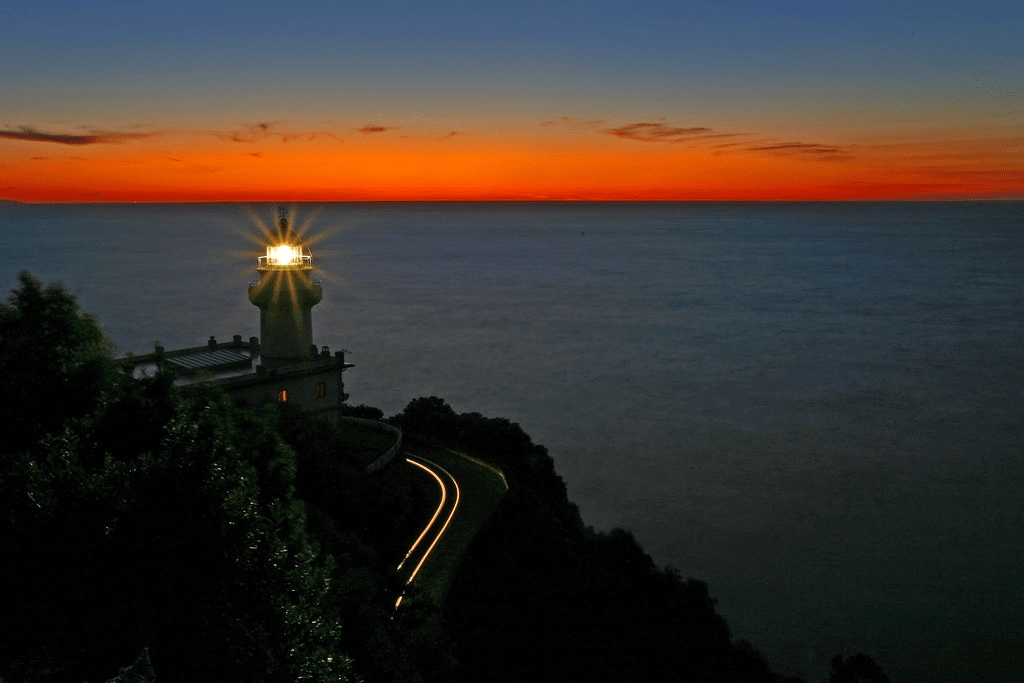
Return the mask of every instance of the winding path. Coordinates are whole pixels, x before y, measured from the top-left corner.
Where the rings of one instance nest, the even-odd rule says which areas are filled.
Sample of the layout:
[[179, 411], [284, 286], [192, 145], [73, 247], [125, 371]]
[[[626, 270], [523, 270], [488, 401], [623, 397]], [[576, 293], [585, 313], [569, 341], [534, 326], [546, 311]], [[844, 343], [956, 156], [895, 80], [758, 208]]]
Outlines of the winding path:
[[[421, 469], [434, 478], [440, 488], [440, 502], [432, 517], [396, 569], [404, 580], [404, 586], [411, 584], [450, 525], [460, 504], [461, 494], [458, 482], [445, 468], [427, 459], [408, 453], [406, 462]], [[396, 609], [404, 599], [405, 589], [395, 602]]]
[[495, 511], [508, 489], [508, 482], [499, 468], [470, 456], [447, 449], [434, 447], [429, 449], [429, 458], [406, 452], [406, 464], [417, 468], [437, 483], [440, 501], [429, 521], [397, 568], [402, 581], [402, 594], [395, 603], [396, 609], [401, 603], [409, 585], [415, 580], [425, 596], [439, 606], [443, 605], [463, 557], [477, 534]]

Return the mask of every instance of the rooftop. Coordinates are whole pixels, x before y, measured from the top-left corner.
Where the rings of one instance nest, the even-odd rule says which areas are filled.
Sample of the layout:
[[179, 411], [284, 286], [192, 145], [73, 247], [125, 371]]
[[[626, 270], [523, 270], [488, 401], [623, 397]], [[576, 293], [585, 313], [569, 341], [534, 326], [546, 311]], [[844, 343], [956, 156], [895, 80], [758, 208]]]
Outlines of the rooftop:
[[230, 380], [232, 385], [247, 378], [259, 378], [300, 375], [320, 371], [328, 367], [336, 367], [340, 363], [343, 369], [355, 366], [344, 361], [344, 352], [337, 352], [332, 356], [325, 346], [315, 358], [285, 366], [265, 368], [260, 364], [259, 343], [255, 336], [244, 342], [240, 335], [235, 335], [231, 342], [218, 342], [211, 336], [206, 346], [166, 351], [158, 344], [155, 353], [129, 357], [133, 364], [132, 375], [138, 378], [155, 375], [159, 359], [179, 372], [174, 384], [183, 385], [191, 384], [200, 379], [222, 382]]

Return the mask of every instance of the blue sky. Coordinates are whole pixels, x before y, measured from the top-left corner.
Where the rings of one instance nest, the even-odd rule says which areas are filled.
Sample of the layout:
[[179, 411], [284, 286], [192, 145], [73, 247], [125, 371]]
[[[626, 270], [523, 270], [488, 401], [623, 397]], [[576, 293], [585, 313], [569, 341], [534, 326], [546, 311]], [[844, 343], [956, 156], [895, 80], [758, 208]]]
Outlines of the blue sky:
[[821, 2], [376, 2], [177, 2], [43, 2], [6, 7], [0, 47], [0, 79], [5, 85], [0, 111], [0, 155], [33, 142], [2, 134], [26, 128], [56, 134], [93, 130], [207, 130], [271, 121], [297, 129], [335, 125], [340, 132], [373, 122], [434, 121], [441, 129], [482, 128], [530, 137], [529, 128], [554, 117], [627, 123], [660, 122], [676, 126], [700, 126], [824, 144], [861, 144], [896, 136], [1013, 139], [1024, 123], [1024, 10], [1019, 3]]

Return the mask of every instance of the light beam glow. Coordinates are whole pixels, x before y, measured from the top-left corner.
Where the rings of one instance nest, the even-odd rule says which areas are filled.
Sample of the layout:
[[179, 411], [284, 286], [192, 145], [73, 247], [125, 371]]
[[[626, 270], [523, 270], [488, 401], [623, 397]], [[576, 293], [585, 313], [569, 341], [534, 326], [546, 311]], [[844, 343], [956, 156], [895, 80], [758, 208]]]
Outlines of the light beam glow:
[[266, 257], [268, 265], [275, 265], [279, 266], [294, 265], [301, 263], [301, 247], [297, 247], [289, 245], [276, 245], [278, 246], [267, 247], [267, 252]]

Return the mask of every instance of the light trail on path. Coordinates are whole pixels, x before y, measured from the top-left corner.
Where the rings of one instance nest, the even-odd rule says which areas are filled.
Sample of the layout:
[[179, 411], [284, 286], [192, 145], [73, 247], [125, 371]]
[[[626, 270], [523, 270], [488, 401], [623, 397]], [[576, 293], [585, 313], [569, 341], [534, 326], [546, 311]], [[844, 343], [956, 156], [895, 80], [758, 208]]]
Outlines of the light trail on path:
[[[432, 517], [396, 569], [400, 573], [412, 559], [415, 565], [405, 582], [405, 586], [411, 584], [438, 543], [449, 526], [456, 513], [461, 496], [459, 485], [453, 476], [444, 468], [431, 461], [409, 453], [406, 462], [423, 470], [432, 476], [438, 484], [441, 494], [440, 502]], [[439, 529], [435, 529], [449, 504], [450, 500], [450, 509]], [[432, 538], [429, 546], [417, 553], [426, 538]], [[405, 590], [396, 600], [395, 606], [396, 610], [404, 598]], [[449, 486], [454, 494], [449, 496]]]

